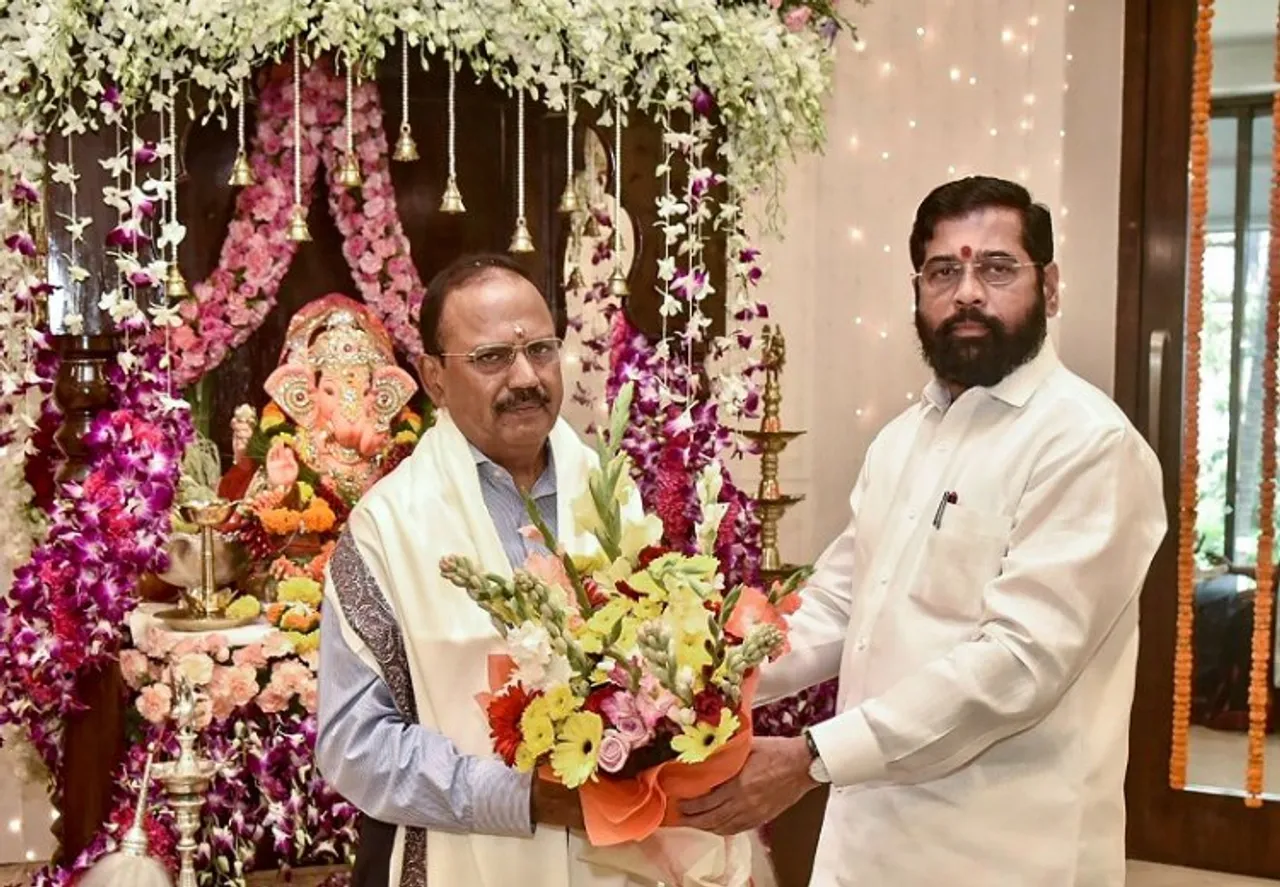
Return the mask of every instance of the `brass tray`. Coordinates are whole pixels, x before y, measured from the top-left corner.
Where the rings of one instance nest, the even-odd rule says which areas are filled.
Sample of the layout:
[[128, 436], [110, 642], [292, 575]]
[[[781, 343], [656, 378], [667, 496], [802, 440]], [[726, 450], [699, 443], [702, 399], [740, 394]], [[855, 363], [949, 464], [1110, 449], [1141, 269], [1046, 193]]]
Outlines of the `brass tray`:
[[259, 619], [260, 613], [247, 617], [200, 618], [191, 616], [182, 608], [171, 608], [155, 614], [156, 618], [164, 622], [169, 629], [180, 632], [194, 632], [223, 631], [252, 624]]

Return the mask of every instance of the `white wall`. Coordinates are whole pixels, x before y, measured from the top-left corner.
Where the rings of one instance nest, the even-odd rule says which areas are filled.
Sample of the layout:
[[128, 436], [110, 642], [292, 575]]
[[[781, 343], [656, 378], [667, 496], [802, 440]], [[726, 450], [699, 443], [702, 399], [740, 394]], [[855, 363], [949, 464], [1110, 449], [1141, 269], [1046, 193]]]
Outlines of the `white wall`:
[[[835, 89], [828, 106], [829, 145], [825, 156], [802, 161], [789, 174], [785, 241], [765, 243], [770, 263], [766, 294], [788, 340], [789, 359], [783, 381], [785, 425], [809, 431], [782, 455], [783, 488], [809, 497], [782, 522], [782, 554], [791, 561], [810, 562], [847, 521], [847, 499], [867, 445], [880, 427], [911, 402], [927, 379], [914, 334], [907, 239], [917, 204], [931, 188], [954, 177], [979, 172], [1023, 181], [1054, 213], [1065, 285], [1062, 317], [1050, 326], [1066, 364], [1109, 392], [1113, 379], [1122, 75], [1123, 3], [1111, 0], [882, 0], [847, 10], [860, 24], [860, 45], [841, 42]], [[740, 473], [745, 482], [757, 469], [750, 462]]]

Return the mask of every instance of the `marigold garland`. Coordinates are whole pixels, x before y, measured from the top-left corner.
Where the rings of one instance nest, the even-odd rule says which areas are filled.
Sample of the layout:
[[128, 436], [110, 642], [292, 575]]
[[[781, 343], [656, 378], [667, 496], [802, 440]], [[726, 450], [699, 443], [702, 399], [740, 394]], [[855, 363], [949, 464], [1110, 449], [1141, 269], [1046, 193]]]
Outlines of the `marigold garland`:
[[1177, 621], [1174, 666], [1172, 737], [1169, 770], [1170, 785], [1177, 790], [1186, 787], [1187, 739], [1190, 718], [1193, 659], [1193, 605], [1195, 578], [1195, 534], [1199, 464], [1199, 404], [1204, 281], [1204, 260], [1208, 187], [1209, 134], [1213, 58], [1212, 33], [1215, 0], [1199, 0], [1193, 78], [1190, 154], [1191, 177], [1190, 182], [1189, 268], [1186, 316], [1183, 410], [1185, 426], [1179, 490], [1177, 568]]
[[[1248, 758], [1246, 774], [1246, 805], [1261, 807], [1264, 782], [1265, 738], [1270, 696], [1269, 668], [1272, 658], [1272, 643], [1275, 486], [1277, 467], [1276, 437], [1277, 431], [1277, 353], [1280, 348], [1280, 96], [1273, 96], [1273, 164], [1270, 203], [1270, 230], [1267, 303], [1263, 363], [1263, 392], [1259, 529], [1249, 699]], [[1275, 77], [1280, 80], [1280, 14], [1278, 10], [1277, 19]]]

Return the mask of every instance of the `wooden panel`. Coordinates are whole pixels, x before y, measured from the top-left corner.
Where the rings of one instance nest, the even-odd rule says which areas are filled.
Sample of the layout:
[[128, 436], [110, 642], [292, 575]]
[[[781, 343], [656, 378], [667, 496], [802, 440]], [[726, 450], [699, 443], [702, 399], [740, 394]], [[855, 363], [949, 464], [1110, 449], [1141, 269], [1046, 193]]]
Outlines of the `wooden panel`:
[[1146, 432], [1147, 400], [1147, 343], [1152, 330], [1167, 330], [1172, 338], [1165, 357], [1160, 456], [1163, 466], [1171, 529], [1153, 564], [1141, 600], [1142, 635], [1131, 729], [1127, 790], [1129, 854], [1134, 858], [1254, 876], [1280, 877], [1280, 806], [1268, 803], [1260, 811], [1246, 808], [1241, 797], [1171, 789], [1168, 784], [1176, 607], [1176, 530], [1181, 417], [1182, 338], [1185, 295], [1191, 78], [1196, 7], [1194, 0], [1128, 0], [1126, 5], [1125, 72], [1115, 398]]

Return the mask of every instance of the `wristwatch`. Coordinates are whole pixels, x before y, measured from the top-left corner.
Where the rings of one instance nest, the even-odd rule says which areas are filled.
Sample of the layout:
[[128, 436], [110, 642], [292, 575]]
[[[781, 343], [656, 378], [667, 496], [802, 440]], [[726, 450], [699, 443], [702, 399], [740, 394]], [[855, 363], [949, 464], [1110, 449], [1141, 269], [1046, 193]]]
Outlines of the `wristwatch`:
[[810, 730], [806, 727], [802, 732], [804, 738], [811, 757], [811, 761], [808, 770], [809, 776], [816, 782], [822, 784], [829, 784], [831, 780], [828, 770], [822, 760], [818, 747], [811, 734]]

